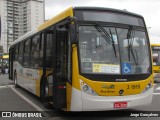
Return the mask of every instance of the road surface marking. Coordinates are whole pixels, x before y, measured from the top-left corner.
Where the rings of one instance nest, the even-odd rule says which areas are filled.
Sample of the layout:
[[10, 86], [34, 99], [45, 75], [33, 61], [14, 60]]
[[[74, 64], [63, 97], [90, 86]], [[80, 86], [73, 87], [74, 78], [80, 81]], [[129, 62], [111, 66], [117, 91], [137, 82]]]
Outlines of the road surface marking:
[[160, 95], [160, 93], [153, 93], [153, 95]]
[[0, 89], [4, 88], [8, 88], [5, 86], [0, 86]]
[[31, 105], [37, 110], [40, 111], [45, 111], [42, 109], [31, 101], [19, 92], [13, 87], [11, 87], [12, 90], [23, 99]]
[[156, 90], [160, 90], [160, 87], [159, 87], [157, 88], [156, 89]]
[[19, 92], [13, 87], [11, 87], [12, 90], [23, 99], [37, 110], [37, 111], [42, 112], [42, 114], [46, 117], [51, 116], [44, 111], [46, 110], [44, 110], [31, 101]]
[[11, 87], [15, 85], [6, 85], [4, 86], [0, 86], [0, 89], [5, 88]]

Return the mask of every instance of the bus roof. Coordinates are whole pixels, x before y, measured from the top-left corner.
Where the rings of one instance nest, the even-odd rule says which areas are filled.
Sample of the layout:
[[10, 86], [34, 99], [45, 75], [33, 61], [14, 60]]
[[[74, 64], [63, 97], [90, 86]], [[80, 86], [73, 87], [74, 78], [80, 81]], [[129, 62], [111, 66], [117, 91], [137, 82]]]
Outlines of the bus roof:
[[21, 41], [22, 40], [23, 40], [32, 35], [38, 32], [36, 28], [35, 30], [33, 30], [27, 33], [16, 40], [12, 42], [11, 46]]
[[122, 13], [133, 15], [141, 17], [143, 16], [133, 13], [123, 10], [113, 9], [109, 8], [95, 7], [71, 7], [67, 9], [59, 14], [55, 16], [49, 20], [45, 22], [37, 28], [33, 30], [32, 30], [19, 38], [16, 40], [12, 42], [11, 46], [18, 43], [19, 42], [29, 37], [30, 36], [31, 36], [36, 33], [47, 28], [52, 25], [68, 17], [70, 17], [74, 16], [73, 10], [91, 10], [104, 11], [102, 10], [106, 11], [110, 11]]

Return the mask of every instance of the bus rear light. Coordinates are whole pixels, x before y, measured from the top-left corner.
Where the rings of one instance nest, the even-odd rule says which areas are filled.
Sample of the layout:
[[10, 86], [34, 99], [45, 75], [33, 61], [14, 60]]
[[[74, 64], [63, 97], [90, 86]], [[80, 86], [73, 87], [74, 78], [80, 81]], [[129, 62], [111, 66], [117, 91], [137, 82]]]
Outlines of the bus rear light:
[[99, 95], [90, 87], [85, 83], [83, 82], [80, 82], [84, 84], [81, 84], [81, 88], [82, 92], [83, 92], [90, 95], [97, 96]]

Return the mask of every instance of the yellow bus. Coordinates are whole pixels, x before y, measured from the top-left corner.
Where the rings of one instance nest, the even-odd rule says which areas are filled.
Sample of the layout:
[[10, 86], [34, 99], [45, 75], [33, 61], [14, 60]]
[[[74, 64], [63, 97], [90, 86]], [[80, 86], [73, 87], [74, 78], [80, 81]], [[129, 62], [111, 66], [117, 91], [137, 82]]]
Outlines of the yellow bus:
[[160, 44], [151, 44], [152, 50], [153, 64], [153, 65], [154, 79], [157, 80], [155, 79], [160, 79]]
[[13, 42], [10, 48], [10, 79], [14, 80], [15, 86], [20, 86], [41, 98], [45, 105], [50, 102], [53, 106], [66, 111], [99, 111], [108, 110], [127, 109], [151, 104], [153, 92], [153, 78], [151, 52], [149, 40], [144, 18], [140, 15], [121, 10], [93, 7], [71, 7], [41, 25], [36, 29], [32, 31]]
[[7, 54], [1, 54], [0, 57], [0, 73], [2, 68], [5, 70], [5, 73], [8, 73], [9, 61], [9, 55]]
[[8, 54], [4, 54], [2, 58], [3, 60], [3, 64], [7, 66], [8, 66], [9, 59], [9, 55]]

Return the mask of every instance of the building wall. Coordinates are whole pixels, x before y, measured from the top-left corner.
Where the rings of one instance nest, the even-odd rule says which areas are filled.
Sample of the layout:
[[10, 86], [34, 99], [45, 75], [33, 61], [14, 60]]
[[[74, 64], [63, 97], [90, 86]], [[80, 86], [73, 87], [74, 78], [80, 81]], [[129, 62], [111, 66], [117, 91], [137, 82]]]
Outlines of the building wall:
[[2, 33], [0, 43], [0, 45], [2, 45], [4, 49], [4, 52], [7, 53], [10, 45], [11, 43], [12, 42], [33, 29], [34, 29], [44, 22], [44, 4], [42, 1], [44, 0], [0, 0], [0, 12], [2, 24]]
[[0, 9], [1, 23], [1, 35], [0, 42], [0, 46], [3, 46], [3, 51], [7, 51], [7, 21], [6, 23], [7, 19], [7, 14], [6, 5], [6, 1], [4, 0], [0, 0]]
[[[29, 9], [33, 10], [29, 12], [32, 12], [30, 14], [30, 18], [29, 16], [30, 20], [31, 21], [33, 21], [29, 23], [31, 24], [28, 24], [28, 28], [33, 29], [37, 28], [38, 26], [44, 22], [44, 5], [38, 2], [34, 1], [31, 1], [28, 3], [30, 8]], [[34, 22], [33, 20], [34, 18]]]

